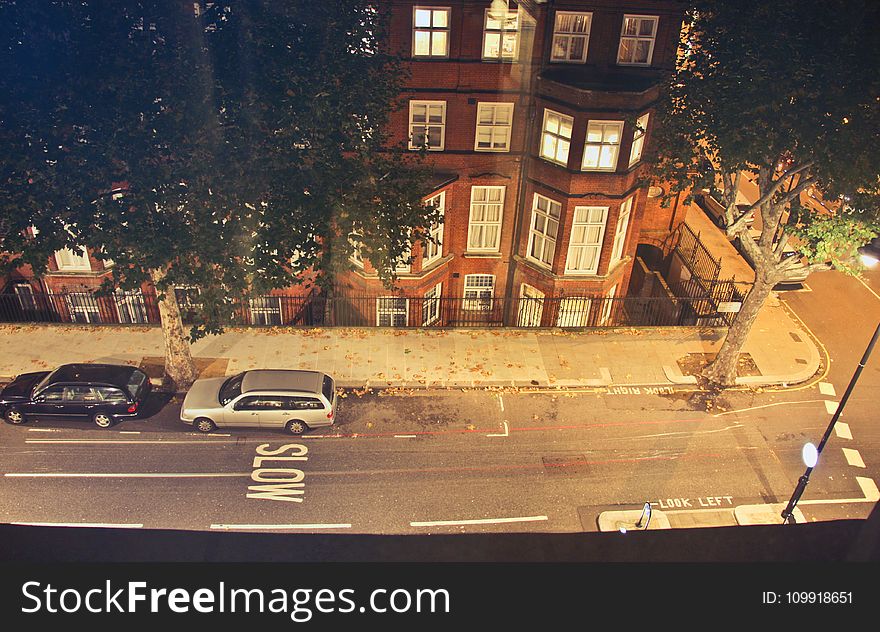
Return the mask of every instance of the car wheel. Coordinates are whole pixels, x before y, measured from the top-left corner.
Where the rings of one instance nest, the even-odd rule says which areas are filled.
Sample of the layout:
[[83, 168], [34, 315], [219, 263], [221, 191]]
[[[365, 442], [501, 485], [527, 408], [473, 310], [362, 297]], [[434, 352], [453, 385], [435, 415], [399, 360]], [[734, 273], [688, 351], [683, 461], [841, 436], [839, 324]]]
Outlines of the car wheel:
[[7, 410], [4, 415], [5, 420], [9, 423], [13, 425], [19, 425], [25, 423], [27, 420], [25, 414], [18, 409], [13, 407]]
[[200, 418], [195, 421], [195, 428], [199, 431], [206, 434], [211, 432], [216, 429], [216, 424], [212, 420], [205, 418]]
[[100, 412], [93, 415], [92, 419], [95, 424], [96, 425], [101, 428], [110, 428], [113, 424], [113, 418], [109, 414]]
[[305, 422], [298, 420], [291, 420], [286, 424], [286, 428], [289, 433], [295, 435], [301, 435], [309, 429]]

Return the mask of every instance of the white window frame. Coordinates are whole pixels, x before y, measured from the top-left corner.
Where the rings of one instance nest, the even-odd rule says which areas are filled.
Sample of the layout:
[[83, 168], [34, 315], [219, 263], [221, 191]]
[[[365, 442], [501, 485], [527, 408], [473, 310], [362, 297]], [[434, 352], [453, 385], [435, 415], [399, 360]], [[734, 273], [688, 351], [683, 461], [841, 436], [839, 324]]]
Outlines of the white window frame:
[[[506, 186], [471, 186], [471, 198], [469, 210], [469, 215], [467, 252], [500, 252], [500, 247]], [[490, 208], [498, 206], [498, 220], [474, 220], [475, 209], [483, 206], [483, 218], [487, 215]], [[486, 228], [495, 227], [495, 239], [493, 244], [485, 245]], [[475, 236], [476, 229], [480, 229], [483, 237], [481, 246], [473, 246], [472, 242]], [[490, 200], [490, 193], [500, 191], [500, 199], [496, 201]], [[481, 200], [475, 199], [478, 191], [485, 191], [485, 199]]]
[[[493, 306], [495, 282], [495, 276], [486, 274], [465, 274], [462, 307], [462, 309], [468, 311], [491, 311]], [[486, 281], [490, 282], [487, 286]]]
[[630, 221], [631, 213], [635, 197], [634, 195], [628, 198], [621, 204], [616, 226], [613, 246], [611, 256], [611, 265], [622, 259], [625, 244]]
[[[495, 15], [492, 9], [486, 9], [483, 32], [482, 55], [483, 60], [501, 61], [511, 62], [517, 59], [519, 44], [519, 30], [520, 20], [518, 10], [512, 11], [505, 11], [504, 17], [499, 17]], [[490, 39], [494, 39], [496, 35], [498, 39], [498, 45], [497, 54], [488, 54], [488, 43]], [[513, 46], [511, 51], [505, 52], [505, 41], [510, 39], [511, 33], [513, 38]], [[506, 26], [512, 19], [515, 25], [512, 29]], [[494, 23], [490, 26], [490, 21]]]
[[149, 322], [145, 299], [141, 290], [137, 290], [125, 291], [117, 289], [113, 296], [115, 301], [119, 322], [127, 324], [144, 324]]
[[[574, 210], [565, 269], [565, 274], [590, 275], [597, 274], [600, 261], [609, 210], [609, 207], [587, 206], [576, 206]], [[577, 265], [578, 260], [582, 261], [592, 257], [593, 264], [589, 266]], [[598, 236], [593, 240], [588, 239], [591, 231], [595, 232], [598, 226]], [[595, 218], [596, 213], [601, 213], [601, 220]], [[582, 255], [587, 251], [590, 255]]]
[[352, 247], [352, 251], [349, 257], [349, 261], [359, 268], [364, 270], [364, 261], [361, 250], [361, 243], [359, 240], [360, 235], [355, 233], [349, 237], [349, 242]]
[[[376, 304], [376, 320], [377, 326], [384, 327], [403, 327], [408, 325], [409, 321], [409, 301], [406, 297], [392, 296], [377, 297]], [[383, 317], [388, 317], [387, 325], [382, 322]], [[403, 322], [401, 323], [397, 320], [399, 316], [403, 316]], [[403, 301], [403, 310], [399, 309], [400, 301]]]
[[540, 327], [542, 322], [545, 294], [533, 286], [523, 283], [521, 286], [520, 298], [517, 313], [517, 326], [522, 327]]
[[56, 264], [59, 271], [92, 271], [91, 262], [85, 247], [79, 248], [80, 254], [70, 248], [66, 248], [59, 250], [54, 253]]
[[[93, 294], [86, 292], [74, 292], [66, 294], [66, 301], [72, 322], [81, 323], [101, 323], [100, 309], [96, 298]], [[80, 320], [77, 315], [85, 316], [84, 320]], [[83, 299], [77, 305], [75, 299]]]
[[608, 321], [612, 315], [613, 312], [614, 300], [618, 286], [614, 285], [609, 291], [606, 296], [606, 300], [603, 301], [604, 304], [600, 318], [599, 325], [604, 326]]
[[[509, 102], [478, 102], [477, 109], [474, 150], [482, 152], [510, 152], [514, 104]], [[481, 130], [489, 134], [489, 147], [480, 147], [480, 136]], [[481, 122], [481, 111], [491, 110], [490, 122]], [[499, 111], [507, 111], [507, 122], [498, 123]], [[503, 139], [503, 144], [496, 146], [496, 141], [499, 137]]]
[[[419, 6], [413, 6], [412, 54], [413, 58], [445, 58], [449, 56], [449, 49], [451, 14], [451, 7], [433, 6]], [[427, 35], [428, 53], [417, 53], [417, 41], [421, 33]], [[428, 12], [428, 25], [418, 25], [419, 12]], [[443, 34], [443, 48], [442, 53], [436, 51], [437, 35]], [[436, 15], [445, 13], [445, 25], [437, 25]]]
[[[533, 199], [532, 216], [530, 224], [529, 239], [527, 253], [527, 258], [541, 266], [548, 268], [552, 268], [554, 260], [561, 222], [562, 204], [541, 194], [535, 193]], [[539, 201], [546, 201], [546, 209], [539, 206]], [[552, 236], [549, 229], [552, 224], [556, 224]], [[554, 208], [557, 212], [555, 217], [552, 212]], [[539, 223], [543, 223], [543, 228], [538, 228]], [[538, 250], [537, 254], [533, 251]]]
[[426, 326], [438, 321], [440, 317], [440, 313], [442, 293], [442, 283], [438, 283], [424, 294], [422, 306], [422, 325]]
[[[570, 154], [571, 140], [574, 124], [574, 117], [569, 116], [545, 107], [542, 127], [540, 157], [556, 164], [567, 167]], [[568, 136], [563, 133], [563, 125], [566, 121], [569, 127]], [[560, 159], [560, 148], [564, 148], [564, 158]], [[552, 146], [552, 151], [548, 151], [548, 140]]]
[[556, 326], [561, 327], [584, 327], [588, 326], [592, 305], [592, 299], [587, 297], [568, 297], [560, 299], [557, 315]]
[[[582, 171], [592, 171], [613, 172], [617, 170], [619, 159], [619, 153], [624, 125], [624, 121], [598, 120], [588, 121], [581, 167]], [[597, 148], [595, 164], [591, 161], [588, 165], [589, 148]], [[603, 158], [610, 155], [610, 166], [602, 166]], [[598, 141], [590, 139], [591, 132], [598, 132], [600, 137]], [[607, 139], [613, 138], [616, 129], [616, 143]]]
[[34, 290], [31, 284], [26, 282], [17, 282], [12, 286], [20, 306], [23, 311], [38, 311], [37, 302]]
[[429, 228], [429, 236], [437, 241], [437, 243], [427, 240], [423, 240], [422, 259], [422, 269], [443, 257], [443, 239], [445, 219], [445, 192], [441, 192], [425, 201], [426, 206], [434, 206], [440, 210], [441, 216], [438, 222]]
[[638, 118], [635, 124], [633, 135], [629, 163], [630, 168], [641, 160], [648, 126], [650, 119], [650, 113], [646, 113]]
[[[640, 66], [650, 66], [652, 62], [653, 54], [659, 22], [659, 16], [625, 14], [622, 21], [621, 32], [617, 61], [617, 65]], [[648, 48], [647, 59], [643, 61], [623, 60], [622, 57], [624, 50], [624, 41], [629, 41], [633, 43], [633, 59], [639, 42], [648, 42]], [[641, 23], [649, 21], [653, 23], [651, 35], [645, 35], [641, 34]], [[636, 21], [636, 25], [635, 34], [626, 34], [627, 20], [632, 20]]]
[[[565, 11], [556, 11], [554, 22], [554, 31], [549, 60], [553, 63], [585, 63], [588, 55], [589, 40], [592, 23], [592, 12]], [[560, 19], [568, 16], [585, 18], [586, 31], [562, 30], [560, 24]], [[578, 58], [570, 58], [571, 43], [583, 39], [583, 48], [582, 55]], [[565, 55], [561, 57], [556, 55], [557, 45], [564, 43]]]
[[[445, 147], [445, 136], [447, 101], [440, 101], [412, 100], [409, 103], [409, 150], [418, 150], [422, 148], [421, 145], [415, 145], [413, 142], [415, 135], [414, 130], [421, 129], [426, 139], [430, 142], [427, 146], [428, 151], [443, 151]], [[440, 138], [438, 146], [431, 146], [430, 143], [432, 137], [429, 133], [429, 128], [439, 128]], [[414, 117], [416, 107], [425, 107], [425, 121], [415, 122]], [[431, 114], [432, 108], [440, 107], [441, 119], [440, 123], [431, 122]]]
[[[278, 326], [282, 325], [282, 311], [281, 298], [277, 296], [260, 296], [249, 299], [249, 305], [251, 320], [251, 324], [255, 325]], [[266, 321], [263, 323], [257, 323], [258, 317]], [[255, 301], [259, 302], [255, 306]], [[277, 315], [277, 322], [275, 318]]]

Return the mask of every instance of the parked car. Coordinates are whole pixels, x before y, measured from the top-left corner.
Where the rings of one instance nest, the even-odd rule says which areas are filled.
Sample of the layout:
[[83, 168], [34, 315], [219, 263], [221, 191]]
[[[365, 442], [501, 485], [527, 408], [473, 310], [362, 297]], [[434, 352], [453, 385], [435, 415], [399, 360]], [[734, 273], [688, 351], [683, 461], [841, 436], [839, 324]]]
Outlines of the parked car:
[[101, 428], [110, 428], [116, 421], [136, 417], [151, 388], [148, 376], [138, 368], [126, 365], [98, 364], [66, 364], [52, 371], [21, 374], [0, 392], [0, 409], [7, 423], [16, 425], [25, 423], [29, 418], [89, 419]]
[[[727, 226], [725, 215], [725, 207], [711, 195], [705, 190], [694, 197], [697, 204], [716, 225], [723, 229]], [[751, 227], [755, 220], [755, 213], [753, 210], [746, 220], [746, 226]], [[742, 204], [737, 204], [737, 214], [741, 214], [747, 210], [750, 205]]]
[[205, 433], [224, 427], [282, 428], [298, 436], [312, 428], [333, 425], [337, 401], [334, 380], [328, 375], [317, 371], [258, 369], [248, 371], [226, 378], [209, 378], [196, 381], [186, 395], [181, 409], [180, 420]]
[[773, 289], [793, 285], [799, 285], [806, 281], [808, 277], [808, 272], [809, 266], [803, 259], [803, 255], [798, 251], [788, 245], [784, 250], [780, 261], [785, 261], [792, 258], [797, 258], [801, 260], [800, 266], [790, 270], [786, 279], [775, 286]]

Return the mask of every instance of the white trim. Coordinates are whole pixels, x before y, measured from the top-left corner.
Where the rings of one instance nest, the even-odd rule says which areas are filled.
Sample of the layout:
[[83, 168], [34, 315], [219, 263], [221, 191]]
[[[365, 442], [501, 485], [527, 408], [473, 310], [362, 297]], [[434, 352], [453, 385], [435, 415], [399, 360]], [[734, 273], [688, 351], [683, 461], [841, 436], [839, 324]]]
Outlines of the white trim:
[[629, 167], [631, 167], [640, 161], [643, 153], [647, 133], [647, 129], [650, 119], [650, 113], [645, 113], [637, 119], [633, 133], [629, 163]]
[[[601, 257], [601, 252], [604, 241], [604, 234], [606, 229], [609, 207], [589, 206], [576, 206], [574, 210], [568, 250], [566, 257], [565, 274], [580, 275], [593, 275], [597, 274]], [[573, 254], [573, 249], [584, 250], [595, 249], [595, 258], [592, 266], [585, 268], [574, 268], [574, 262], [578, 257]], [[587, 241], [592, 228], [598, 227], [598, 235], [595, 241]], [[602, 212], [601, 221], [592, 221], [595, 212]], [[578, 221], [578, 213], [585, 213], [585, 221]], [[575, 236], [578, 231], [583, 233], [583, 239], [576, 240]]]
[[[554, 261], [559, 234], [561, 218], [562, 204], [548, 197], [535, 193], [533, 199], [532, 213], [529, 231], [529, 237], [526, 254], [527, 258], [543, 267], [552, 268]], [[537, 257], [533, 253], [536, 237], [540, 240], [541, 247]], [[539, 208], [539, 199], [547, 202], [547, 210]], [[539, 219], [543, 220], [544, 227], [541, 231], [536, 228]], [[551, 232], [550, 227], [555, 223], [555, 227]], [[556, 208], [556, 216], [552, 211]], [[549, 248], [549, 256], [545, 257]], [[549, 261], [544, 260], [548, 257]]]
[[[519, 41], [519, 31], [520, 21], [518, 9], [514, 11], [506, 10], [504, 18], [490, 17], [491, 9], [485, 9], [485, 15], [481, 53], [483, 60], [511, 62], [515, 61], [518, 55]], [[498, 33], [498, 51], [496, 55], [487, 55], [487, 41], [490, 34], [494, 35]], [[505, 54], [504, 48], [504, 44], [510, 33], [513, 33], [513, 48], [512, 52]], [[489, 19], [502, 23], [500, 27], [489, 29]], [[504, 23], [512, 19], [515, 19], [515, 26], [513, 29], [505, 28]]]
[[[442, 289], [442, 283], [439, 283], [425, 293], [422, 304], [422, 325], [427, 326], [439, 320], [440, 316]], [[430, 311], [426, 316], [426, 307]], [[433, 294], [433, 296], [428, 295]]]
[[78, 249], [83, 253], [79, 254], [72, 249], [66, 248], [59, 250], [54, 253], [55, 260], [59, 271], [92, 271], [91, 263], [86, 248], [82, 247]]
[[[443, 240], [445, 221], [445, 191], [426, 199], [425, 204], [434, 206], [440, 210], [441, 217], [437, 224], [429, 228], [429, 235], [435, 237], [439, 243], [435, 244], [427, 241], [422, 241], [422, 269], [443, 257]], [[437, 251], [430, 255], [432, 250]], [[436, 204], [431, 203], [436, 200]]]
[[[544, 113], [540, 143], [539, 154], [540, 157], [552, 163], [567, 167], [570, 156], [571, 141], [574, 124], [574, 117], [546, 108], [545, 107]], [[556, 125], [557, 131], [548, 130], [548, 120], [551, 116], [559, 119]], [[563, 123], [567, 122], [569, 127], [567, 137], [563, 132]], [[548, 140], [552, 140], [552, 152], [547, 151]], [[564, 145], [564, 159], [560, 160], [560, 148]]]
[[[430, 128], [438, 128], [440, 135], [439, 145], [435, 146], [428, 145], [427, 149], [430, 151], [443, 151], [445, 146], [445, 136], [447, 105], [447, 101], [409, 100], [409, 109], [408, 146], [410, 150], [416, 150], [421, 149], [421, 145], [416, 145], [413, 143], [414, 133], [414, 128], [421, 128], [428, 142], [432, 141], [429, 132]], [[425, 120], [418, 122], [414, 121], [414, 107], [425, 107]], [[438, 107], [440, 108], [440, 122], [431, 122], [432, 110]]]
[[622, 259], [631, 217], [631, 213], [635, 197], [633, 194], [621, 204], [616, 226], [614, 240], [610, 262], [611, 265]]
[[[650, 66], [652, 62], [653, 54], [658, 28], [659, 16], [641, 15], [625, 14], [622, 19], [621, 26], [619, 46], [617, 57], [617, 64], [625, 66]], [[644, 41], [649, 41], [649, 46], [646, 61], [622, 61], [621, 56], [623, 52], [624, 39], [635, 42]], [[640, 35], [642, 21], [653, 21], [653, 26], [651, 35]], [[628, 20], [636, 20], [636, 35], [625, 35], [626, 24]], [[633, 58], [635, 54], [633, 51]]]
[[[565, 11], [556, 11], [554, 18], [554, 28], [552, 40], [550, 48], [550, 55], [549, 59], [550, 63], [585, 63], [588, 54], [590, 34], [592, 27], [592, 12]], [[586, 31], [560, 31], [559, 18], [567, 16], [578, 16], [586, 18]], [[570, 57], [571, 49], [570, 43], [576, 40], [583, 40], [583, 49], [580, 58], [574, 59]], [[556, 47], [557, 41], [566, 41], [565, 51], [566, 53], [565, 57], [556, 57]]]
[[[495, 283], [495, 275], [474, 273], [465, 275], [462, 306], [462, 310], [473, 311], [491, 311], [493, 306]], [[478, 278], [482, 280], [491, 279], [491, 285], [479, 284], [473, 282]], [[488, 301], [486, 305], [480, 304], [483, 301]], [[473, 296], [468, 296], [469, 291]]]
[[[514, 103], [510, 102], [477, 102], [477, 108], [474, 147], [474, 151], [485, 152], [509, 152], [511, 148], [511, 142], [514, 107]], [[488, 129], [490, 147], [479, 147], [481, 128]], [[491, 122], [482, 124], [480, 115], [483, 108], [492, 110]], [[497, 123], [498, 110], [507, 110], [507, 123]], [[496, 134], [500, 132], [504, 135], [504, 145], [500, 148], [495, 148], [496, 138]]]
[[[619, 159], [619, 154], [624, 126], [624, 121], [604, 120], [589, 120], [588, 122], [581, 165], [581, 171], [596, 171], [613, 172], [617, 170]], [[587, 165], [589, 148], [596, 148], [595, 160], [591, 160], [591, 164]], [[603, 158], [607, 158], [609, 148], [611, 151], [610, 164], [603, 166]], [[591, 131], [599, 134], [600, 140], [590, 140]], [[613, 138], [616, 132], [616, 142], [609, 140]], [[609, 135], [609, 130], [617, 130], [613, 131]]]
[[[414, 6], [412, 17], [412, 43], [411, 50], [413, 58], [419, 59], [442, 58], [448, 58], [449, 53], [451, 22], [451, 7], [435, 6]], [[424, 33], [428, 34], [428, 44], [429, 52], [420, 54], [416, 52], [417, 41], [417, 33]], [[439, 54], [435, 53], [435, 35], [441, 33], [445, 33], [445, 43], [443, 53]], [[417, 13], [428, 11], [430, 24], [426, 25], [417, 25]], [[443, 26], [435, 26], [435, 13], [446, 13], [446, 24]]]
[[[473, 185], [471, 189], [468, 224], [468, 232], [466, 252], [499, 252], [500, 246], [506, 186], [491, 186]], [[485, 242], [485, 229], [489, 227], [496, 227], [494, 244], [488, 246], [484, 245], [476, 246], [472, 245], [475, 227], [480, 227], [484, 229], [482, 242]], [[483, 213], [484, 219], [490, 208], [497, 207], [498, 211], [498, 220], [489, 220], [483, 219], [475, 222], [474, 217], [475, 205], [485, 207]], [[485, 200], [475, 200], [475, 195], [478, 190], [485, 192]], [[500, 191], [500, 200], [490, 200], [490, 193]]]
[[[377, 326], [401, 327], [408, 326], [409, 322], [409, 301], [406, 297], [392, 296], [377, 297], [376, 304], [376, 320]], [[381, 319], [383, 315], [389, 316], [391, 321], [387, 324], [382, 324]], [[403, 323], [396, 323], [396, 317], [402, 315], [404, 319]], [[403, 301], [404, 309], [400, 310], [397, 306], [399, 301]], [[391, 301], [391, 308], [386, 307], [384, 301]]]

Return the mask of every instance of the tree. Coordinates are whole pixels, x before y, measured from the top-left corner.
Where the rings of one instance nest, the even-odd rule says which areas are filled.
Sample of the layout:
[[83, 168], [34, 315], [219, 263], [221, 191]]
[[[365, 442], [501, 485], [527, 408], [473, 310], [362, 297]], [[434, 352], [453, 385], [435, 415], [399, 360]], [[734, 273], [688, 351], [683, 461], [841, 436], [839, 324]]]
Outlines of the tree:
[[[41, 274], [51, 253], [63, 247], [84, 246], [114, 263], [112, 285], [134, 289], [149, 280], [156, 287], [166, 344], [166, 375], [181, 389], [196, 378], [188, 342], [235, 321], [235, 305], [251, 296], [300, 282], [309, 270], [327, 285], [351, 255], [353, 234], [366, 245], [375, 267], [391, 282], [395, 263], [437, 218], [421, 202], [425, 171], [389, 148], [385, 128], [405, 77], [399, 60], [381, 46], [389, 15], [374, 10], [366, 0], [311, 2], [172, 3], [130, 0], [113, 4], [57, 1], [44, 3], [0, 2], [0, 34], [4, 60], [0, 81], [0, 183], [0, 248], [9, 267], [28, 263]], [[200, 287], [198, 322], [186, 335], [172, 287], [180, 285]]]
[[[675, 182], [674, 191], [709, 189], [725, 206], [727, 237], [739, 239], [755, 270], [755, 281], [734, 320], [718, 354], [703, 374], [710, 382], [723, 386], [735, 383], [737, 358], [758, 312], [774, 286], [783, 281], [803, 262], [797, 257], [782, 257], [788, 245], [807, 257], [810, 272], [834, 267], [855, 273], [855, 250], [876, 234], [880, 188], [880, 86], [875, 62], [880, 56], [880, 4], [869, 0], [699, 0], [692, 2], [691, 21], [683, 35], [677, 71], [669, 81], [655, 136], [657, 176]], [[737, 208], [736, 195], [742, 177], [755, 177], [759, 198], [746, 208]], [[812, 188], [834, 203], [832, 212], [822, 213], [801, 205], [800, 194]], [[761, 236], [752, 236], [746, 222], [753, 213], [761, 217]]]

